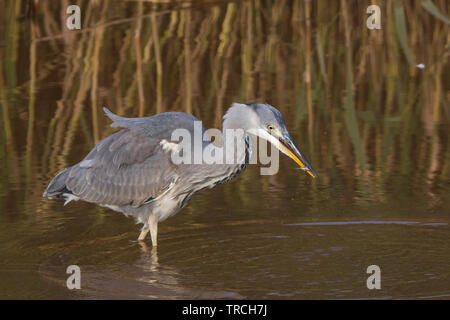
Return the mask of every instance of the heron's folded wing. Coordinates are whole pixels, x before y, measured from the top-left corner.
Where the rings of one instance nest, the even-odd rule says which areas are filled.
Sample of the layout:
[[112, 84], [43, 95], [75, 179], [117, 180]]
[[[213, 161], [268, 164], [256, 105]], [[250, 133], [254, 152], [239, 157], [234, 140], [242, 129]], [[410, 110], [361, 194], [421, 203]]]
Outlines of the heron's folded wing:
[[92, 203], [112, 205], [131, 205], [136, 207], [157, 197], [167, 190], [177, 179], [176, 167], [170, 160], [170, 153], [165, 153], [162, 149], [159, 138], [146, 136], [137, 131], [125, 129], [108, 137], [102, 141], [88, 154], [84, 160], [68, 169], [65, 183], [68, 190], [81, 199]]

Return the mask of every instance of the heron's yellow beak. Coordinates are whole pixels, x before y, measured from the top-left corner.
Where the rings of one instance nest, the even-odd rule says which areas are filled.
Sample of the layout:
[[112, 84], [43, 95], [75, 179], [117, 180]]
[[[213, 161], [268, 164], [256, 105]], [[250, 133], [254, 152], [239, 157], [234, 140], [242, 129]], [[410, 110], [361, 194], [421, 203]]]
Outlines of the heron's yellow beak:
[[278, 148], [284, 153], [292, 159], [299, 165], [301, 169], [305, 171], [312, 177], [316, 179], [317, 175], [311, 166], [295, 144], [289, 134], [283, 134], [278, 131], [272, 134], [277, 137], [279, 141]]

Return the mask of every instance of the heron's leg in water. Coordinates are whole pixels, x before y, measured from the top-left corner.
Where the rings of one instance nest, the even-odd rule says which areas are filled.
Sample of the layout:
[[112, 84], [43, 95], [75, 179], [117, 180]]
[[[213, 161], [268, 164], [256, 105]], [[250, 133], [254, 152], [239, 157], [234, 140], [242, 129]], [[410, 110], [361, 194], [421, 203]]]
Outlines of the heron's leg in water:
[[149, 217], [148, 223], [152, 241], [153, 246], [156, 247], [157, 245], [157, 236], [158, 224], [158, 220], [155, 214], [151, 214]]
[[141, 241], [145, 240], [146, 237], [150, 230], [151, 229], [149, 229], [147, 224], [145, 224], [142, 229], [140, 235], [139, 234], [138, 240]]

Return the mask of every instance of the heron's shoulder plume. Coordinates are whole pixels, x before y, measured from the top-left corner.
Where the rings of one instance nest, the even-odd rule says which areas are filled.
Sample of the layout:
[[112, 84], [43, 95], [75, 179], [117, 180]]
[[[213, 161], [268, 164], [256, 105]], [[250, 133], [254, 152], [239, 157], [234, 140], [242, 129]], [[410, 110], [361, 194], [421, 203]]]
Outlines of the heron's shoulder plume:
[[103, 106], [103, 110], [106, 116], [110, 118], [113, 122], [118, 121], [122, 119], [126, 119], [124, 118], [119, 116], [111, 112], [108, 108], [104, 107]]
[[106, 116], [108, 116], [113, 122], [110, 127], [128, 128], [132, 128], [144, 123], [149, 118], [130, 118], [119, 116], [115, 114], [105, 107], [103, 107]]

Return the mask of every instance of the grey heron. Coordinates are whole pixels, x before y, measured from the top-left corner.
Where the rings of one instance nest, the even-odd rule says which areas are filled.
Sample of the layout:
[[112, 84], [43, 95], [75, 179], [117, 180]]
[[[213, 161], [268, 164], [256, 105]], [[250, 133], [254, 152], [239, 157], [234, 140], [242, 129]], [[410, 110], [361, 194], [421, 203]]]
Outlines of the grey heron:
[[[244, 148], [240, 150], [235, 148], [236, 156], [244, 160], [231, 163], [200, 164], [184, 163], [173, 163], [172, 153], [176, 151], [178, 143], [172, 140], [172, 133], [178, 128], [194, 134], [194, 124], [199, 120], [190, 114], [182, 112], [168, 112], [142, 118], [127, 118], [116, 115], [104, 108], [105, 113], [113, 122], [110, 126], [123, 128], [99, 142], [81, 162], [66, 168], [54, 177], [42, 196], [49, 198], [61, 198], [66, 200], [65, 204], [73, 200], [82, 200], [115, 210], [135, 218], [137, 222], [143, 224], [138, 240], [143, 241], [150, 231], [153, 246], [157, 246], [157, 231], [158, 223], [175, 214], [189, 202], [195, 193], [205, 188], [211, 188], [236, 176], [247, 166], [251, 153], [252, 138], [256, 136], [266, 140], [292, 159], [305, 171], [315, 178], [316, 174], [289, 134], [283, 117], [277, 109], [267, 104], [251, 104], [233, 103], [223, 118], [222, 131], [230, 129], [239, 129], [243, 131]], [[200, 150], [193, 150], [194, 154], [202, 151], [214, 142], [202, 142]], [[222, 147], [215, 146], [216, 150], [224, 149], [226, 143], [222, 140]], [[201, 125], [201, 131], [205, 133], [205, 128]]]

